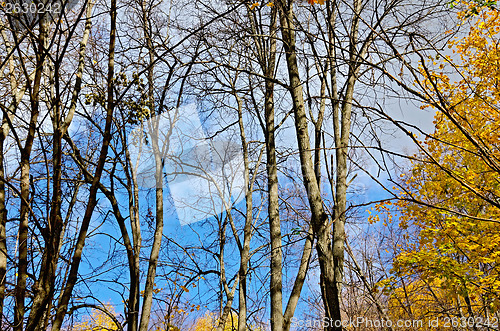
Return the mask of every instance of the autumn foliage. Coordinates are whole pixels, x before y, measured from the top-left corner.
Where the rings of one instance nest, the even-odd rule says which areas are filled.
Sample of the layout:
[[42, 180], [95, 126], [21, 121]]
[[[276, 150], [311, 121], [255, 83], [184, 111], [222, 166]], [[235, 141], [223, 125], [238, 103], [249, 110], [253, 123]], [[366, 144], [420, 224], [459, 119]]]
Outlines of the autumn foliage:
[[[218, 315], [212, 312], [208, 312], [201, 317], [196, 320], [194, 325], [190, 329], [190, 331], [216, 330], [219, 323]], [[223, 329], [225, 331], [231, 331], [237, 327], [238, 316], [234, 313], [227, 317], [228, 318]]]
[[[437, 316], [480, 317], [484, 319], [497, 313], [500, 307], [500, 207], [500, 167], [500, 51], [499, 47], [500, 17], [498, 11], [485, 9], [475, 18], [466, 38], [453, 40], [449, 46], [461, 60], [454, 62], [455, 56], [432, 60], [421, 67], [426, 91], [436, 100], [440, 100], [440, 110], [446, 105], [445, 111], [438, 111], [434, 122], [435, 132], [424, 141], [425, 151], [416, 156], [418, 160], [413, 161], [410, 171], [401, 175], [400, 199], [391, 215], [399, 217], [406, 241], [394, 260], [395, 279], [407, 279], [406, 283], [398, 282], [390, 298], [391, 312], [401, 318], [418, 318], [429, 319]], [[458, 79], [444, 72], [451, 67], [461, 74]], [[466, 19], [466, 14], [462, 13], [459, 19]]]
[[[116, 316], [114, 309], [111, 305], [107, 305], [102, 309], [92, 309], [90, 315], [85, 317], [83, 321], [75, 324], [72, 328], [73, 331], [103, 331], [120, 330], [120, 329], [113, 320], [110, 315]], [[104, 312], [107, 311], [108, 313]]]

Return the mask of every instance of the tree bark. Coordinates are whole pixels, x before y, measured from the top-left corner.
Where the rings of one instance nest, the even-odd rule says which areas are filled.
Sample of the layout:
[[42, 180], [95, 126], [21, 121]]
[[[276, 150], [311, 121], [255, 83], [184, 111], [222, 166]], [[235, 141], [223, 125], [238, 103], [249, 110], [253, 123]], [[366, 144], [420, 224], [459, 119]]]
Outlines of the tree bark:
[[[21, 171], [20, 186], [21, 198], [19, 230], [18, 234], [19, 256], [17, 282], [15, 292], [14, 325], [13, 327], [14, 331], [22, 331], [24, 327], [25, 303], [28, 260], [28, 241], [29, 221], [31, 208], [29, 204], [30, 182], [30, 158], [36, 132], [37, 123], [39, 112], [39, 95], [46, 54], [45, 52], [47, 32], [44, 23], [39, 23], [40, 33], [37, 39], [39, 50], [36, 55], [36, 62], [35, 75], [32, 84], [27, 76], [31, 110], [28, 129], [24, 147], [20, 150], [20, 165]], [[19, 44], [16, 46], [19, 51]]]
[[[279, 4], [281, 30], [285, 51], [290, 84], [289, 90], [292, 97], [296, 133], [304, 185], [306, 189], [311, 212], [311, 224], [317, 241], [316, 246], [320, 267], [320, 280], [323, 300], [325, 307], [325, 318], [329, 321], [341, 320], [339, 297], [339, 291], [335, 281], [335, 272], [334, 257], [331, 238], [331, 223], [324, 209], [311, 152], [308, 125], [303, 96], [303, 90], [297, 60], [295, 32], [292, 3], [282, 0]], [[325, 330], [341, 330], [341, 328], [335, 328], [333, 323], [329, 322]]]
[[[234, 93], [238, 106], [238, 121], [240, 132], [240, 138], [243, 152], [244, 170], [244, 183], [246, 191], [245, 196], [246, 207], [245, 220], [245, 224], [243, 230], [243, 244], [240, 250], [240, 265], [238, 274], [239, 284], [238, 293], [239, 297], [238, 326], [238, 331], [245, 331], [247, 322], [247, 279], [248, 265], [250, 258], [250, 243], [252, 235], [253, 209], [253, 201], [252, 197], [253, 191], [253, 180], [251, 183], [250, 174], [250, 165], [248, 148], [243, 119], [243, 105], [242, 101], [234, 90]], [[234, 236], [238, 235], [237, 231], [234, 231]]]
[[[154, 282], [163, 233], [163, 223], [164, 213], [163, 200], [164, 196], [163, 185], [163, 170], [164, 164], [165, 146], [159, 146], [159, 138], [161, 135], [159, 131], [160, 119], [161, 114], [158, 113], [155, 121], [148, 122], [151, 135], [151, 140], [155, 163], [156, 199], [156, 222], [154, 234], [153, 245], [151, 249], [144, 293], [144, 297], [139, 328], [140, 331], [147, 331], [152, 305]], [[148, 26], [150, 18], [146, 9], [144, 1], [141, 2], [143, 14], [143, 30], [149, 57], [148, 76], [148, 83], [149, 105], [152, 115], [155, 109], [154, 90], [154, 58], [152, 38], [151, 32]]]
[[[279, 210], [279, 200], [275, 133], [274, 88], [274, 83], [266, 79], [265, 86], [264, 107], [266, 128], [265, 136], [265, 140], [267, 160], [266, 165], [268, 185], [268, 213], [270, 230], [271, 250], [270, 286], [271, 304], [271, 330], [283, 330], [282, 286], [282, 247], [281, 228]], [[273, 37], [270, 42], [270, 48], [267, 68], [265, 73], [266, 77], [272, 77], [274, 73], [275, 63], [276, 41]]]
[[299, 267], [295, 281], [288, 302], [284, 315], [283, 330], [285, 331], [289, 331], [291, 327], [291, 321], [294, 315], [296, 306], [297, 306], [300, 296], [301, 292], [309, 267], [310, 262], [310, 258], [312, 254], [312, 248], [314, 239], [312, 229], [310, 226], [306, 237]]
[[[267, 160], [266, 161], [266, 167], [268, 194], [268, 213], [270, 233], [271, 258], [270, 273], [270, 293], [271, 301], [270, 314], [271, 330], [283, 330], [282, 276], [282, 249], [281, 226], [279, 211], [279, 200], [277, 166], [275, 134], [274, 82], [273, 82], [276, 63], [276, 49], [277, 44], [276, 40], [277, 26], [277, 10], [272, 7], [270, 17], [269, 35], [267, 45], [265, 38], [259, 36], [256, 27], [257, 24], [251, 13], [248, 15], [250, 19], [254, 42], [259, 63], [264, 75], [265, 79], [264, 104], [264, 115], [265, 119], [264, 134]], [[244, 325], [239, 331], [245, 330]]]
[[[3, 115], [0, 130], [0, 328], [3, 328], [3, 313], [6, 284], [7, 260], [6, 222], [7, 224], [8, 211], [6, 205], [6, 198], [5, 183], [6, 181], [4, 169], [5, 165], [4, 160], [4, 144], [9, 132], [9, 126], [20, 101], [25, 94], [27, 86], [25, 85], [18, 90], [18, 83], [14, 74], [15, 64], [12, 56], [8, 60], [9, 65], [10, 85], [12, 92], [12, 102], [9, 107], [1, 106]], [[6, 48], [9, 53], [12, 52], [13, 48], [9, 41], [2, 26], [1, 32]]]
[[[135, 168], [134, 168], [130, 158], [129, 150], [124, 143], [125, 149], [126, 160], [125, 161], [126, 167], [125, 171], [127, 175], [127, 179], [129, 200], [129, 213], [133, 244], [133, 260], [131, 266], [129, 260], [130, 283], [130, 287], [128, 307], [127, 324], [129, 331], [134, 331], [138, 330], [140, 302], [140, 253], [142, 240], [139, 216], [139, 197], [137, 177], [137, 163]], [[124, 142], [127, 140], [123, 137]]]
[[[52, 160], [53, 164], [52, 189], [52, 199], [48, 224], [44, 238], [46, 245], [42, 257], [39, 279], [33, 289], [34, 297], [27, 324], [26, 330], [30, 331], [35, 330], [42, 330], [48, 322], [49, 316], [47, 309], [51, 305], [54, 294], [54, 288], [62, 234], [64, 225], [61, 210], [61, 201], [62, 193], [61, 189], [62, 159], [62, 140], [72, 120], [76, 107], [78, 97], [81, 89], [81, 85], [84, 66], [85, 52], [90, 33], [92, 2], [89, 2], [87, 6], [86, 22], [83, 36], [80, 45], [79, 60], [73, 92], [72, 101], [66, 118], [62, 121], [61, 104], [60, 100], [55, 100], [54, 104], [53, 125], [53, 140]], [[58, 74], [60, 68], [55, 68], [55, 79], [59, 79]], [[45, 322], [41, 322], [44, 316]]]
[[114, 98], [114, 80], [116, 32], [116, 15], [117, 13], [116, 0], [111, 0], [110, 17], [110, 37], [108, 57], [107, 92], [106, 113], [105, 126], [103, 132], [103, 139], [98, 161], [89, 193], [89, 200], [85, 211], [72, 259], [69, 274], [63, 292], [60, 297], [56, 313], [52, 327], [53, 331], [60, 331], [65, 316], [67, 312], [68, 304], [77, 281], [79, 268], [86, 239], [87, 233], [95, 206], [97, 202], [97, 192], [106, 161], [110, 142], [112, 138], [111, 131], [115, 105]]

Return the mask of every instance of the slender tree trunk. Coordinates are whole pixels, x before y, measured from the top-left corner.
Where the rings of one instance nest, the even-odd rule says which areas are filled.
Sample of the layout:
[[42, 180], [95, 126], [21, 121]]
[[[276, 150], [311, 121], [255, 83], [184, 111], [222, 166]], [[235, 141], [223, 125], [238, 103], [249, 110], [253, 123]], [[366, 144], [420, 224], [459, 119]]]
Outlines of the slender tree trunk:
[[4, 159], [4, 143], [8, 133], [8, 128], [6, 116], [8, 116], [6, 112], [4, 114], [0, 131], [0, 329], [3, 329], [3, 310], [5, 294], [7, 259], [6, 225], [7, 221], [7, 211], [6, 205], [5, 184]]
[[[216, 331], [224, 331], [226, 328], [227, 321], [230, 316], [231, 308], [234, 298], [236, 290], [236, 288], [239, 282], [239, 278], [240, 277], [236, 278], [231, 289], [227, 294], [227, 300], [226, 304], [225, 304], [220, 318], [216, 328]], [[240, 323], [238, 319], [238, 329]]]
[[[333, 252], [331, 238], [331, 224], [324, 209], [310, 148], [310, 142], [308, 130], [308, 122], [304, 105], [303, 92], [297, 60], [295, 33], [293, 19], [292, 3], [282, 0], [279, 4], [281, 29], [286, 56], [290, 85], [290, 91], [292, 98], [295, 121], [296, 133], [304, 185], [306, 189], [311, 210], [311, 223], [317, 240], [316, 249], [320, 266], [320, 280], [326, 317], [330, 321], [340, 320], [339, 293], [335, 284]], [[334, 328], [334, 323], [329, 323], [325, 330], [341, 330], [341, 328]]]
[[[154, 154], [155, 164], [156, 196], [156, 223], [152, 248], [150, 254], [149, 263], [144, 292], [144, 296], [139, 331], [147, 331], [152, 306], [153, 290], [156, 271], [163, 233], [163, 221], [164, 213], [163, 200], [164, 196], [163, 185], [163, 174], [165, 146], [159, 146], [160, 129], [159, 127], [161, 114], [158, 114], [154, 123], [149, 122], [149, 132], [151, 132], [152, 149]], [[148, 79], [149, 106], [152, 114], [155, 110], [154, 89], [154, 58], [152, 36], [148, 24], [150, 18], [145, 7], [145, 3], [141, 2], [143, 13], [143, 28], [149, 56]]]
[[[225, 262], [224, 253], [225, 255], [226, 239], [226, 230], [228, 219], [231, 223], [231, 214], [228, 213], [223, 221], [219, 221], [219, 236], [220, 240], [219, 245], [219, 252], [218, 256], [219, 260], [220, 275], [221, 295], [220, 293], [221, 307], [221, 312], [219, 320], [215, 331], [224, 331], [229, 316], [230, 318], [231, 307], [233, 302], [236, 289], [240, 278], [238, 277], [234, 280], [233, 285], [231, 289], [229, 288], [226, 275]], [[222, 291], [226, 294], [227, 300], [225, 305], [223, 305], [223, 295]], [[230, 224], [233, 225], [234, 223]]]
[[139, 209], [139, 197], [137, 177], [137, 164], [135, 168], [131, 162], [130, 155], [127, 147], [125, 147], [127, 180], [129, 197], [129, 206], [130, 224], [132, 233], [133, 245], [133, 260], [132, 265], [129, 265], [130, 271], [130, 287], [128, 307], [128, 314], [127, 318], [129, 331], [137, 331], [139, 320], [140, 298], [140, 253], [142, 238], [138, 211]]
[[[265, 126], [263, 127], [266, 143], [268, 186], [268, 211], [271, 228], [271, 234], [272, 252], [279, 251], [278, 256], [271, 257], [271, 289], [280, 289], [271, 292], [272, 301], [277, 303], [272, 305], [271, 318], [272, 328], [278, 330], [289, 330], [291, 326], [291, 320], [294, 314], [307, 273], [311, 255], [313, 240], [312, 230], [310, 226], [304, 245], [300, 263], [291, 293], [284, 314], [282, 312], [281, 277], [282, 273], [281, 248], [281, 233], [279, 211], [278, 207], [279, 199], [276, 154], [275, 139], [274, 88], [276, 53], [276, 44], [278, 28], [277, 24], [278, 14], [277, 7], [273, 7], [270, 15], [269, 36], [261, 36], [257, 28], [258, 23], [249, 9], [249, 16], [257, 58], [266, 79], [265, 84]], [[243, 325], [239, 331], [245, 330]], [[240, 315], [242, 306], [240, 302]], [[272, 324], [277, 321], [275, 325]]]
[[[252, 198], [256, 176], [255, 174], [251, 179], [250, 172], [250, 158], [248, 148], [248, 144], [245, 132], [243, 118], [243, 103], [236, 91], [232, 91], [237, 101], [238, 107], [238, 121], [240, 132], [240, 137], [243, 151], [244, 171], [244, 180], [246, 191], [245, 199], [246, 203], [245, 225], [243, 231], [243, 246], [238, 241], [238, 246], [240, 249], [240, 267], [238, 275], [239, 283], [239, 302], [238, 327], [238, 331], [245, 331], [247, 323], [247, 280], [248, 266], [250, 259], [250, 243], [252, 236], [253, 208], [253, 198]], [[262, 161], [263, 151], [262, 149], [255, 168], [257, 169]], [[233, 234], [237, 239], [238, 233], [231, 219], [231, 223], [233, 230]]]
[[117, 14], [116, 0], [111, 0], [110, 17], [110, 37], [108, 59], [107, 91], [106, 114], [105, 125], [103, 133], [103, 139], [98, 161], [89, 194], [89, 199], [81, 225], [71, 263], [68, 277], [62, 294], [59, 301], [55, 318], [52, 327], [52, 331], [60, 331], [67, 310], [68, 304], [78, 277], [78, 272], [86, 239], [87, 233], [97, 200], [97, 192], [106, 161], [110, 142], [112, 137], [111, 132], [113, 116], [115, 106], [114, 97], [114, 82], [116, 31], [116, 12]]
[[[249, 159], [249, 155], [247, 142], [243, 120], [243, 105], [242, 101], [235, 92], [234, 92], [238, 105], [238, 119], [241, 143], [243, 151], [244, 171], [244, 183], [246, 191], [245, 199], [246, 203], [245, 225], [243, 231], [243, 244], [240, 251], [240, 266], [238, 275], [239, 283], [238, 331], [246, 331], [247, 315], [247, 280], [248, 264], [250, 257], [250, 241], [252, 236], [253, 204], [252, 196], [253, 192], [253, 186], [250, 182]], [[237, 236], [237, 232], [233, 235]]]
[[[247, 315], [247, 277], [249, 257], [250, 245], [250, 240], [248, 239], [251, 235], [252, 218], [248, 223], [248, 214], [247, 216], [246, 223], [244, 229], [244, 243], [242, 249], [240, 253], [240, 265], [238, 277], [239, 281], [239, 292], [238, 321], [238, 331], [246, 331]], [[247, 203], [247, 209], [248, 207], [248, 201]]]
[[312, 254], [312, 248], [314, 239], [313, 234], [312, 227], [309, 227], [303, 250], [299, 267], [295, 281], [288, 302], [284, 315], [284, 319], [283, 328], [284, 331], [289, 331], [291, 327], [291, 321], [294, 315], [295, 310], [299, 300], [301, 292], [309, 267], [310, 262], [310, 258]]
[[282, 247], [281, 228], [279, 212], [278, 179], [275, 140], [274, 107], [273, 95], [274, 93], [274, 85], [268, 81], [266, 82], [265, 103], [266, 133], [267, 172], [268, 182], [268, 214], [270, 227], [271, 249], [271, 277], [270, 281], [271, 305], [271, 330], [283, 330], [282, 288]]
[[[271, 253], [270, 280], [271, 312], [270, 316], [271, 322], [271, 330], [283, 330], [282, 275], [282, 247], [281, 228], [279, 210], [279, 200], [275, 132], [274, 83], [270, 80], [265, 80], [264, 108], [265, 122], [265, 142], [267, 159], [266, 164], [268, 187], [268, 214], [270, 231]], [[261, 60], [262, 68], [266, 77], [273, 78], [274, 74], [276, 58], [276, 38], [274, 38], [277, 27], [277, 11], [273, 7], [271, 15], [270, 36], [268, 53], [261, 53]]]
[[361, 9], [361, 0], [353, 0], [353, 14], [350, 33], [349, 54], [349, 66], [347, 86], [343, 100], [340, 116], [334, 116], [334, 120], [341, 122], [335, 124], [336, 129], [340, 128], [340, 132], [336, 132], [336, 176], [335, 199], [335, 217], [333, 233], [333, 248], [335, 291], [337, 295], [335, 298], [335, 305], [340, 309], [342, 287], [344, 268], [344, 251], [346, 214], [347, 192], [347, 163], [351, 125], [351, 119], [354, 88], [359, 70], [357, 47], [358, 39], [359, 17]]
[[[153, 134], [152, 140], [152, 144], [155, 161], [156, 196], [156, 223], [152, 248], [150, 254], [149, 263], [144, 292], [144, 296], [139, 331], [147, 331], [151, 312], [154, 282], [156, 274], [156, 269], [161, 245], [161, 241], [163, 233], [163, 177], [162, 173], [163, 165], [163, 160], [158, 142], [158, 135]], [[160, 122], [153, 124], [156, 126], [154, 130], [157, 132], [159, 123]]]
[[[12, 55], [9, 61], [9, 75], [13, 99], [11, 105], [7, 108], [2, 109], [2, 123], [0, 129], [0, 328], [3, 328], [3, 313], [6, 284], [7, 258], [6, 226], [8, 214], [6, 203], [5, 183], [7, 180], [5, 177], [4, 166], [4, 144], [9, 132], [9, 122], [11, 122], [19, 103], [26, 91], [26, 85], [22, 86], [18, 91], [18, 83], [14, 74], [15, 66]], [[1, 33], [8, 51], [12, 52], [12, 47], [4, 30], [2, 28]]]
[[61, 201], [62, 149], [62, 136], [60, 118], [60, 105], [56, 105], [53, 119], [54, 127], [52, 153], [53, 170], [52, 181], [52, 198], [48, 224], [44, 232], [45, 248], [42, 257], [40, 275], [34, 287], [34, 293], [35, 295], [28, 319], [26, 330], [31, 330], [39, 329], [46, 323], [40, 323], [53, 296], [59, 249], [60, 237], [63, 227], [61, 211]]
[[0, 134], [0, 329], [3, 329], [3, 309], [5, 294], [6, 269], [7, 267], [7, 253], [6, 232], [7, 214], [5, 190], [4, 155], [4, 143], [8, 132], [8, 128], [5, 117], [5, 112], [4, 114]]
[[123, 217], [119, 208], [119, 204], [113, 193], [101, 185], [101, 189], [110, 202], [116, 219], [120, 229], [127, 255], [129, 267], [130, 286], [129, 301], [127, 305], [128, 311], [127, 317], [128, 325], [128, 330], [137, 330], [138, 312], [138, 306], [137, 295], [139, 290], [138, 285], [139, 285], [138, 272], [136, 268], [136, 257], [133, 244], [130, 239], [126, 225], [126, 219]]
[[31, 85], [30, 96], [31, 113], [24, 147], [20, 150], [20, 163], [21, 173], [20, 184], [21, 200], [19, 230], [18, 234], [19, 256], [17, 281], [15, 293], [14, 324], [13, 331], [22, 331], [24, 327], [25, 303], [27, 274], [28, 260], [28, 236], [30, 212], [31, 208], [29, 204], [30, 184], [30, 158], [36, 132], [37, 123], [39, 112], [39, 93], [45, 59], [45, 52], [46, 28], [43, 22], [39, 24], [40, 30], [40, 34], [37, 41], [38, 43], [39, 51], [36, 56], [36, 65], [33, 83], [31, 84], [28, 76], [28, 85]]
[[[42, 256], [40, 275], [33, 292], [35, 294], [28, 319], [26, 330], [30, 331], [35, 330], [42, 330], [44, 325], [47, 325], [49, 316], [48, 307], [51, 305], [54, 294], [54, 287], [62, 235], [64, 226], [61, 211], [61, 201], [62, 193], [61, 189], [62, 161], [62, 139], [68, 128], [72, 120], [76, 107], [77, 99], [81, 89], [81, 84], [84, 66], [85, 52], [90, 33], [91, 23], [90, 19], [92, 6], [92, 2], [89, 2], [87, 9], [87, 18], [83, 36], [80, 44], [79, 63], [76, 75], [76, 80], [73, 92], [73, 96], [67, 116], [64, 121], [62, 120], [61, 107], [61, 101], [56, 99], [54, 103], [53, 126], [53, 152], [52, 160], [53, 164], [52, 189], [52, 199], [48, 224], [44, 238], [46, 246]], [[56, 63], [55, 76], [55, 80], [59, 79], [58, 75], [59, 69], [59, 63]], [[45, 321], [41, 322], [44, 316]]]

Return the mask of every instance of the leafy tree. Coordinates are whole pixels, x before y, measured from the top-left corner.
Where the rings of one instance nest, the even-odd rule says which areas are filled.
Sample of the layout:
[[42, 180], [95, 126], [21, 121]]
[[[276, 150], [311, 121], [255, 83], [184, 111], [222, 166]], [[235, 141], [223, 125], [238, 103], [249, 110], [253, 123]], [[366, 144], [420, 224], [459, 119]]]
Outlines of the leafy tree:
[[[220, 320], [217, 317], [218, 315], [212, 312], [208, 312], [201, 317], [196, 320], [194, 324], [188, 331], [199, 331], [218, 330]], [[237, 330], [238, 322], [238, 313], [232, 312], [230, 317], [226, 319], [224, 326], [223, 331], [230, 331]], [[254, 330], [259, 331], [263, 329], [253, 326], [250, 330]]]
[[116, 324], [116, 318], [112, 318], [111, 316], [116, 316], [113, 307], [111, 305], [107, 305], [103, 308], [93, 308], [90, 316], [86, 316], [82, 322], [78, 323], [73, 326], [72, 330], [77, 331], [102, 331], [121, 330], [120, 326]]
[[[193, 326], [190, 330], [193, 331], [212, 330], [216, 330], [219, 324], [219, 322], [216, 314], [211, 312], [207, 312], [204, 316], [198, 318]], [[231, 331], [236, 329], [238, 317], [234, 312], [230, 315], [232, 316], [226, 320], [223, 331]]]
[[[498, 267], [500, 260], [500, 238], [498, 234], [500, 227], [500, 211], [498, 203], [500, 195], [499, 175], [500, 139], [499, 129], [500, 117], [499, 109], [500, 93], [498, 77], [500, 76], [498, 40], [500, 28], [498, 11], [485, 9], [479, 14], [465, 39], [450, 42], [450, 46], [462, 59], [456, 64], [449, 56], [440, 63], [422, 63], [421, 70], [426, 78], [422, 83], [428, 94], [439, 100], [439, 104], [430, 104], [444, 110], [435, 116], [435, 132], [426, 138], [408, 173], [402, 175], [400, 199], [397, 203], [396, 209], [408, 240], [395, 259], [394, 269], [399, 276], [412, 278], [410, 286], [401, 284], [393, 295], [398, 298], [402, 292], [413, 292], [412, 288], [426, 283], [425, 289], [418, 297], [406, 298], [409, 307], [413, 305], [415, 310], [426, 307], [427, 313], [433, 306], [438, 308], [433, 314], [464, 317], [487, 317], [492, 313], [497, 314], [500, 306], [500, 275]], [[444, 72], [450, 67], [459, 68], [460, 78], [455, 80]], [[425, 297], [425, 306], [416, 304]], [[466, 12], [461, 12], [460, 18], [466, 18]], [[439, 67], [434, 70], [428, 68], [434, 64]]]
[[485, 7], [492, 9], [496, 9], [497, 1], [493, 0], [475, 0], [467, 2], [455, 0], [453, 0], [449, 2], [449, 3], [452, 8], [460, 4], [465, 4], [467, 5], [469, 9], [467, 10], [466, 15], [468, 17], [479, 14], [480, 10]]
[[389, 297], [388, 302], [388, 311], [392, 321], [396, 321], [400, 320], [405, 321], [420, 321], [413, 325], [413, 330], [428, 330], [431, 324], [434, 330], [444, 330], [449, 329], [448, 320], [450, 325], [453, 317], [454, 323], [469, 323], [472, 327], [472, 319], [468, 320], [468, 317], [463, 316], [461, 321], [455, 313], [455, 308], [460, 302], [460, 297], [447, 291], [443, 286], [443, 281], [439, 279], [429, 281], [417, 279], [417, 280], [396, 288]]

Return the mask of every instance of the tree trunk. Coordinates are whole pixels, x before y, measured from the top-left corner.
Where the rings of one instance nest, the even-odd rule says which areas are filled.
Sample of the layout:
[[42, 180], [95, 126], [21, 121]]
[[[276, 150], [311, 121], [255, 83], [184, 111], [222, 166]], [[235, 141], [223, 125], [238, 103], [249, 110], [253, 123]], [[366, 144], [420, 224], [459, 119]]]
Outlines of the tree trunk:
[[[159, 127], [161, 114], [159, 113], [154, 122], [149, 121], [149, 132], [151, 132], [152, 149], [154, 154], [155, 164], [156, 196], [156, 223], [153, 242], [150, 255], [145, 287], [144, 292], [144, 296], [139, 331], [147, 331], [151, 312], [154, 283], [156, 271], [163, 233], [163, 219], [164, 215], [163, 198], [163, 174], [165, 147], [159, 145], [160, 129]], [[146, 9], [144, 1], [141, 2], [143, 14], [143, 24], [144, 36], [149, 57], [148, 78], [148, 83], [149, 105], [151, 113], [154, 113], [155, 108], [154, 89], [154, 58], [152, 38], [151, 32], [148, 27], [148, 23], [150, 18]]]
[[139, 320], [140, 298], [140, 253], [142, 240], [138, 209], [139, 211], [139, 197], [137, 177], [137, 168], [133, 168], [133, 164], [131, 162], [130, 155], [125, 142], [126, 168], [129, 199], [129, 206], [130, 224], [132, 233], [133, 245], [133, 264], [129, 265], [130, 273], [130, 287], [128, 307], [128, 314], [127, 318], [129, 331], [137, 331]]
[[87, 233], [97, 200], [97, 192], [106, 161], [110, 142], [112, 138], [111, 132], [113, 116], [115, 106], [114, 97], [114, 80], [116, 32], [116, 12], [117, 14], [116, 0], [111, 0], [110, 17], [110, 37], [108, 59], [107, 90], [106, 115], [104, 131], [103, 132], [103, 139], [98, 161], [89, 194], [89, 199], [78, 236], [72, 259], [69, 274], [63, 292], [60, 297], [55, 318], [52, 327], [52, 331], [60, 331], [67, 310], [68, 304], [78, 277], [78, 272], [86, 239]]
[[271, 254], [270, 277], [270, 284], [271, 310], [270, 314], [271, 330], [283, 330], [282, 275], [282, 248], [281, 227], [279, 211], [279, 200], [277, 166], [275, 135], [274, 82], [273, 81], [276, 62], [276, 40], [275, 36], [277, 31], [277, 11], [274, 7], [271, 11], [271, 20], [269, 30], [269, 39], [267, 53], [264, 46], [265, 42], [264, 38], [259, 38], [256, 28], [256, 23], [251, 14], [248, 15], [252, 23], [255, 44], [259, 62], [265, 77], [270, 79], [265, 79], [264, 106], [265, 127], [264, 129], [266, 153], [267, 158], [266, 163], [266, 167], [268, 186], [268, 213], [270, 233]]
[[[64, 226], [61, 211], [61, 201], [62, 193], [61, 189], [62, 159], [62, 139], [68, 128], [72, 120], [76, 107], [77, 100], [81, 89], [81, 84], [84, 66], [85, 52], [90, 33], [91, 23], [90, 19], [92, 6], [92, 2], [89, 2], [87, 9], [87, 15], [84, 33], [80, 45], [79, 60], [72, 100], [68, 113], [64, 121], [62, 119], [60, 100], [56, 100], [54, 104], [53, 125], [53, 172], [52, 199], [48, 226], [44, 237], [46, 245], [42, 257], [39, 277], [33, 291], [35, 295], [33, 301], [28, 320], [26, 330], [30, 331], [37, 330], [42, 330], [48, 322], [49, 316], [48, 307], [51, 305], [54, 294], [54, 288], [62, 234]], [[58, 67], [53, 71], [51, 78], [59, 79], [59, 68]], [[44, 322], [41, 321], [45, 315]], [[56, 67], [60, 64], [56, 62]]]
[[[9, 132], [9, 124], [12, 120], [13, 115], [26, 91], [26, 85], [17, 90], [18, 83], [14, 74], [15, 64], [12, 55], [9, 60], [9, 68], [10, 82], [13, 99], [11, 104], [8, 108], [2, 109], [3, 114], [2, 119], [2, 123], [0, 129], [0, 329], [3, 329], [3, 313], [6, 284], [7, 260], [6, 226], [8, 215], [8, 211], [6, 205], [5, 182], [7, 181], [4, 170], [4, 144]], [[1, 32], [8, 51], [12, 52], [12, 46], [9, 42], [4, 30], [2, 28]]]
[[[283, 330], [282, 286], [282, 247], [281, 228], [279, 210], [278, 182], [275, 137], [275, 126], [274, 119], [275, 115], [274, 108], [274, 84], [266, 79], [265, 96], [265, 110], [266, 132], [265, 141], [266, 147], [267, 161], [266, 165], [268, 181], [268, 213], [270, 230], [271, 248], [270, 288], [271, 300], [271, 330]], [[269, 64], [267, 75], [272, 74], [274, 70], [274, 65]], [[273, 43], [274, 50], [276, 46], [275, 41]], [[273, 63], [275, 58], [272, 58]], [[269, 70], [272, 70], [270, 74]]]
[[[325, 317], [330, 321], [340, 320], [339, 292], [335, 282], [335, 270], [331, 237], [331, 223], [324, 209], [311, 152], [307, 118], [304, 104], [302, 84], [297, 61], [295, 33], [292, 4], [281, 0], [279, 4], [281, 29], [285, 51], [290, 84], [290, 91], [292, 98], [296, 132], [303, 180], [308, 196], [311, 212], [311, 222], [314, 233], [317, 239], [316, 248], [320, 266], [320, 280], [323, 300], [325, 307]], [[329, 322], [325, 330], [341, 330], [341, 328], [335, 328], [333, 323]]]
[[[38, 45], [40, 49], [36, 56], [36, 61], [35, 76], [30, 91], [30, 99], [31, 111], [29, 125], [24, 147], [20, 150], [20, 163], [21, 173], [20, 184], [21, 200], [19, 230], [18, 234], [19, 256], [17, 282], [15, 292], [14, 325], [14, 331], [22, 331], [24, 327], [25, 303], [28, 259], [28, 235], [29, 221], [31, 208], [29, 204], [30, 182], [30, 158], [36, 132], [37, 123], [39, 112], [39, 93], [45, 59], [46, 29], [43, 22], [39, 24], [40, 30], [40, 34], [38, 38]], [[26, 77], [29, 85], [29, 77]]]
[[[155, 161], [156, 196], [156, 222], [153, 243], [151, 250], [148, 269], [144, 291], [144, 296], [139, 331], [147, 331], [152, 307], [152, 300], [156, 271], [163, 232], [163, 171], [163, 160], [158, 142], [158, 135], [153, 134], [152, 141], [152, 145]], [[152, 124], [155, 126], [154, 131], [158, 132], [159, 120], [158, 123]]]
[[[240, 266], [238, 275], [239, 283], [238, 331], [245, 331], [247, 322], [247, 279], [248, 265], [250, 258], [250, 243], [252, 235], [253, 207], [253, 201], [252, 197], [253, 191], [253, 180], [251, 183], [250, 174], [250, 165], [248, 148], [243, 119], [243, 105], [242, 101], [234, 90], [234, 94], [237, 100], [238, 106], [238, 120], [240, 132], [240, 136], [243, 153], [244, 169], [244, 183], [246, 190], [245, 200], [246, 204], [245, 223], [243, 231], [243, 244], [240, 251]], [[237, 231], [234, 231], [234, 237], [238, 235]]]
[[295, 309], [298, 303], [303, 285], [309, 268], [310, 258], [312, 254], [312, 247], [314, 239], [312, 231], [312, 227], [309, 228], [305, 242], [301, 260], [295, 281], [288, 302], [284, 315], [283, 330], [285, 331], [289, 331], [291, 326], [291, 321], [294, 315]]
[[5, 294], [6, 271], [7, 265], [7, 255], [6, 232], [7, 214], [5, 190], [4, 155], [4, 142], [8, 132], [8, 128], [5, 117], [5, 112], [4, 114], [0, 134], [0, 329], [3, 329], [3, 309]]

